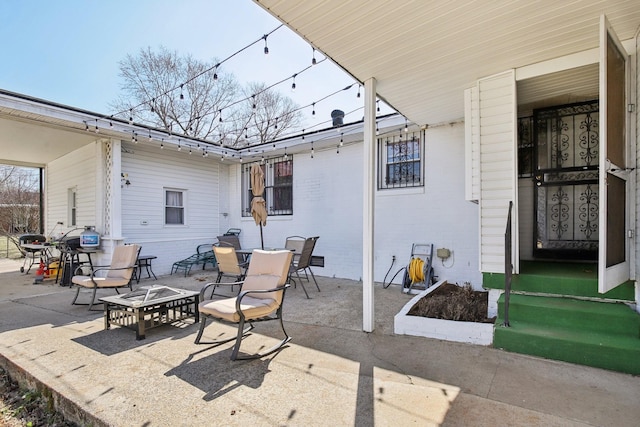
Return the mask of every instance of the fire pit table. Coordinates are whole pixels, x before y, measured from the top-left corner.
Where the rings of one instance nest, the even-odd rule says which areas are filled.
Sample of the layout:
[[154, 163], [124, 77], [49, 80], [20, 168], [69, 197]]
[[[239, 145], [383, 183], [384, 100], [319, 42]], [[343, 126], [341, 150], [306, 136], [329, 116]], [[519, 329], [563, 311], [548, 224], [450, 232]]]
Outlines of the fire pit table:
[[192, 317], [195, 323], [199, 323], [199, 313], [198, 309], [199, 299], [199, 292], [174, 288], [162, 285], [145, 286], [130, 293], [100, 298], [100, 301], [104, 303], [104, 315], [105, 329], [110, 329], [110, 325], [115, 325], [127, 327], [136, 331], [136, 339], [141, 340], [145, 338], [145, 331], [158, 326], [169, 324]]

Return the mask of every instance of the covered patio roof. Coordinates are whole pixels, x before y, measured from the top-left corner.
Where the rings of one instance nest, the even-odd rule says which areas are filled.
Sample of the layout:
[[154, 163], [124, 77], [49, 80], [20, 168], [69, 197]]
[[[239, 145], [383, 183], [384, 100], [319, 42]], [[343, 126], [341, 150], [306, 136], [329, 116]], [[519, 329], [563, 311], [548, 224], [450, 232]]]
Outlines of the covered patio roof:
[[[404, 0], [385, 1], [351, 0], [327, 0], [320, 2], [302, 2], [295, 0], [253, 0], [362, 82], [374, 77], [377, 82], [377, 95], [418, 125], [441, 123], [461, 118], [464, 114], [463, 90], [473, 85], [477, 79], [507, 70], [544, 63], [565, 56], [593, 50], [597, 57], [600, 15], [604, 13], [622, 41], [633, 39], [640, 24], [640, 5], [637, 0], [575, 1], [542, 0], [536, 1], [490, 1], [448, 0], [426, 1]], [[593, 90], [594, 74], [584, 71], [579, 73], [562, 73], [551, 77], [553, 86], [578, 98]], [[522, 99], [519, 93], [519, 103], [532, 103], [536, 99]], [[537, 80], [536, 87], [551, 86]], [[562, 64], [554, 64], [558, 72], [563, 70]], [[556, 94], [547, 92], [546, 96], [552, 97]]]

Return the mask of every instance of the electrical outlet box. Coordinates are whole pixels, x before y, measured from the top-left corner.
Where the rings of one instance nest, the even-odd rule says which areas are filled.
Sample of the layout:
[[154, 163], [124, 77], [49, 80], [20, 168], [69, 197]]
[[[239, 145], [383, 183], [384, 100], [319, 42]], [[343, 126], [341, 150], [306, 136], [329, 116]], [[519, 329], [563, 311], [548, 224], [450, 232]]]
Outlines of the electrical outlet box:
[[438, 248], [436, 253], [438, 258], [440, 258], [444, 260], [449, 258], [451, 254], [449, 249], [445, 248]]

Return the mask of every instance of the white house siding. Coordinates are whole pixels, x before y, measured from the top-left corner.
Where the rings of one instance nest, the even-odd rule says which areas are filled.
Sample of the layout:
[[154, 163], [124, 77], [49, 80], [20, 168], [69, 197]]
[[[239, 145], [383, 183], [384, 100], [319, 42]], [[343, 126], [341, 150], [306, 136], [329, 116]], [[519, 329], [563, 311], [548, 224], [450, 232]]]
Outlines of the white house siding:
[[[435, 260], [436, 275], [454, 282], [469, 282], [479, 289], [481, 285], [481, 276], [478, 270], [478, 205], [465, 201], [464, 170], [464, 124], [456, 124], [430, 128], [426, 132], [425, 161], [425, 188], [377, 191], [375, 221], [375, 281], [382, 282], [391, 265], [393, 254], [397, 258], [387, 278], [387, 283], [397, 271], [408, 264], [412, 243], [433, 243], [436, 248], [443, 247], [450, 249], [453, 255], [443, 266], [440, 258]], [[320, 236], [314, 254], [324, 256], [325, 268], [313, 268], [318, 275], [359, 280], [362, 274], [362, 143], [341, 147], [338, 155], [334, 147], [324, 151], [316, 149], [313, 160], [309, 153], [295, 154], [294, 159], [294, 191], [293, 198], [294, 214], [289, 216], [269, 217], [267, 225], [263, 230], [266, 247], [281, 247], [289, 235]], [[242, 230], [241, 241], [244, 247], [255, 247], [260, 245], [259, 229], [250, 217], [240, 220]], [[400, 283], [403, 274], [398, 274], [394, 283]], [[233, 202], [239, 207], [239, 198]], [[236, 166], [236, 176], [240, 173]]]
[[[515, 167], [516, 163], [515, 121], [516, 117], [514, 71], [508, 72], [478, 80], [480, 108], [480, 159], [481, 181], [480, 216], [480, 264], [482, 272], [504, 272], [504, 237], [509, 201], [516, 201]], [[514, 206], [514, 239], [517, 244], [517, 206]], [[518, 258], [514, 257], [515, 264]]]
[[[635, 51], [631, 58], [632, 69], [635, 76], [635, 90], [631, 90], [632, 96], [631, 103], [635, 104], [636, 114], [631, 116], [635, 117], [635, 125], [631, 127], [635, 133], [636, 163], [636, 183], [640, 182], [640, 172], [637, 167], [640, 163], [640, 145], [638, 141], [640, 137], [640, 114], [638, 114], [638, 109], [640, 105], [640, 67], [638, 63], [640, 56], [640, 30], [636, 35]], [[636, 224], [635, 241], [636, 245], [635, 250], [635, 271], [632, 271], [632, 279], [636, 279], [636, 294], [635, 298], [636, 302], [636, 310], [640, 313], [640, 285], [637, 280], [636, 277], [640, 269], [640, 238], [638, 238], [640, 230], [638, 223], [640, 220], [640, 186], [636, 184], [636, 202], [635, 206], [636, 214]]]
[[471, 201], [478, 201], [480, 197], [480, 143], [479, 102], [479, 97], [478, 86], [473, 87], [465, 90], [465, 199]]
[[[155, 274], [168, 274], [174, 262], [192, 255], [200, 243], [213, 243], [220, 230], [220, 179], [221, 165], [219, 161], [210, 156], [205, 158], [200, 154], [189, 155], [186, 150], [179, 151], [174, 147], [159, 148], [159, 144], [123, 142], [122, 163], [122, 172], [127, 174], [131, 185], [122, 187], [122, 232], [126, 243], [136, 243], [142, 246], [141, 254], [158, 256], [152, 263]], [[164, 221], [164, 188], [185, 190], [186, 222], [185, 226], [165, 226]]]
[[[75, 188], [77, 195], [77, 227], [101, 224], [102, 220], [97, 216], [96, 205], [97, 167], [99, 144], [93, 143], [55, 160], [47, 165], [45, 178], [47, 194], [46, 207], [46, 222], [45, 227], [47, 231], [53, 230], [57, 222], [62, 222], [64, 226], [59, 226], [54, 230], [57, 238], [74, 227], [69, 224], [68, 205], [68, 189]], [[79, 235], [80, 229], [76, 232], [72, 232], [72, 235]]]

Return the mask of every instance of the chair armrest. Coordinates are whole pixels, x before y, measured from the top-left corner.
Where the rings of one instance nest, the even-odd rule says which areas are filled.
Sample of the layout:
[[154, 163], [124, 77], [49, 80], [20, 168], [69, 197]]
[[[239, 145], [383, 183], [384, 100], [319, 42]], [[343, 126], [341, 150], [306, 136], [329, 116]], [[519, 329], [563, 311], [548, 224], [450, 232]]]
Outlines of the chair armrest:
[[245, 282], [241, 281], [237, 281], [239, 282], [225, 282], [219, 283], [211, 282], [206, 284], [201, 288], [200, 293], [200, 301], [204, 301], [204, 296], [206, 292], [207, 289], [212, 286], [222, 286], [220, 285], [227, 286], [240, 285], [240, 286]]
[[134, 264], [130, 266], [115, 268], [117, 267], [113, 267], [107, 266], [109, 267], [103, 267], [93, 268], [91, 274], [92, 279], [94, 277], [96, 272], [101, 271], [109, 271], [126, 270], [134, 268], [136, 268], [137, 264]]
[[236, 310], [242, 317], [241, 306], [241, 301], [246, 295], [254, 293], [267, 293], [279, 291], [284, 291], [291, 286], [285, 283], [284, 285], [275, 288], [269, 289], [253, 290], [241, 291], [236, 298]]
[[[197, 254], [203, 254], [207, 252], [212, 252], [213, 243], [209, 244], [208, 243], [206, 244], [202, 244], [197, 246], [196, 250]], [[206, 248], [204, 247], [209, 248], [203, 252], [201, 252], [201, 248]]]

